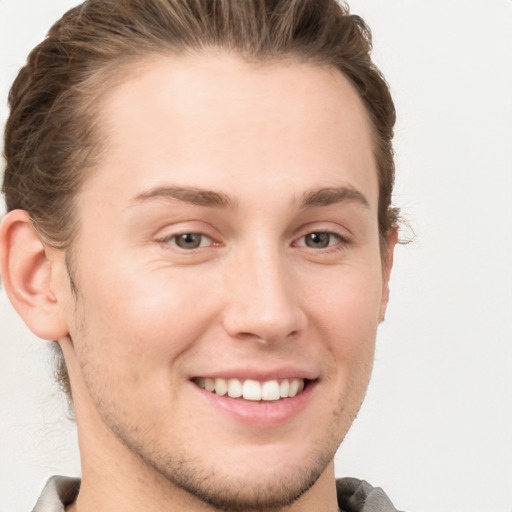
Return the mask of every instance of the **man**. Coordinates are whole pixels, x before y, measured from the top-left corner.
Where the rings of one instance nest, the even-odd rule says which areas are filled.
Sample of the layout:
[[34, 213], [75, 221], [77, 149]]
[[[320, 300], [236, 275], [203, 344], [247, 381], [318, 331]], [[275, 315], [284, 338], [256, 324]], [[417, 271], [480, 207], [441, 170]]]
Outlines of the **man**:
[[395, 111], [385, 82], [369, 58], [369, 31], [362, 21], [334, 2], [316, 0], [252, 2], [141, 0], [90, 0], [66, 14], [32, 53], [10, 93], [11, 114], [6, 127], [4, 192], [8, 211], [1, 228], [2, 277], [13, 305], [36, 336], [57, 342], [63, 354], [61, 374], [76, 413], [82, 465], [82, 480], [50, 479], [35, 511], [180, 510], [394, 511], [385, 493], [353, 478], [335, 482], [333, 459], [363, 400], [371, 371], [377, 326], [384, 318], [397, 229], [397, 211], [390, 205], [393, 182], [392, 135]]

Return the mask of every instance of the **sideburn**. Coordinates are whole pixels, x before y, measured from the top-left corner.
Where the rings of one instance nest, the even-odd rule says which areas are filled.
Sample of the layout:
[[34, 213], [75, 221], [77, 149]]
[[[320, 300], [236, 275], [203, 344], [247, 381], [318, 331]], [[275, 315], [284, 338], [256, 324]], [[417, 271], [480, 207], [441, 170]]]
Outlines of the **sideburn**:
[[65, 256], [65, 264], [68, 277], [70, 285], [70, 288], [74, 298], [77, 299], [79, 290], [76, 284], [76, 280], [74, 276], [74, 273], [72, 261], [73, 257], [71, 249], [67, 249]]

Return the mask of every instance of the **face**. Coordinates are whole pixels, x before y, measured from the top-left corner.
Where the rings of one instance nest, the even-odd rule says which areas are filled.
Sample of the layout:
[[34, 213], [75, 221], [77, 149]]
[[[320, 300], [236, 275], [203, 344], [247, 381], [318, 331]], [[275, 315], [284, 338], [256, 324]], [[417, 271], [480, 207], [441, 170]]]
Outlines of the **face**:
[[73, 254], [73, 273], [79, 291], [75, 299], [69, 292], [65, 314], [74, 349], [67, 353], [80, 434], [87, 453], [103, 450], [111, 460], [123, 459], [160, 479], [220, 506], [255, 506], [290, 503], [332, 468], [331, 461], [362, 402], [371, 371], [376, 331], [386, 305], [387, 275], [380, 252], [377, 217], [378, 185], [369, 123], [358, 95], [339, 71], [297, 62], [252, 65], [232, 55], [206, 55], [160, 58], [141, 64], [129, 79], [103, 99], [101, 123], [108, 146], [100, 165], [91, 175], [77, 199], [80, 229]]

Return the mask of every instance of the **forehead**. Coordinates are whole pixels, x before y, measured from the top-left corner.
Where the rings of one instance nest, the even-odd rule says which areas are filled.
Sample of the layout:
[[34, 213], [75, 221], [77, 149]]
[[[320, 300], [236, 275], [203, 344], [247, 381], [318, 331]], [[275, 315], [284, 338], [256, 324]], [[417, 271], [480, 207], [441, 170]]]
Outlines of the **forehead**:
[[291, 183], [302, 183], [305, 189], [316, 185], [337, 186], [348, 169], [353, 187], [372, 187], [371, 196], [377, 195], [376, 172], [370, 123], [365, 108], [355, 89], [339, 71], [332, 68], [293, 60], [252, 63], [232, 54], [212, 51], [194, 55], [153, 57], [131, 65], [124, 80], [103, 96], [99, 109], [103, 134], [107, 148], [90, 186], [99, 179], [113, 191], [135, 195], [144, 187], [158, 186], [167, 179], [194, 186], [229, 189], [231, 185], [246, 180], [263, 182], [269, 179], [287, 186]]

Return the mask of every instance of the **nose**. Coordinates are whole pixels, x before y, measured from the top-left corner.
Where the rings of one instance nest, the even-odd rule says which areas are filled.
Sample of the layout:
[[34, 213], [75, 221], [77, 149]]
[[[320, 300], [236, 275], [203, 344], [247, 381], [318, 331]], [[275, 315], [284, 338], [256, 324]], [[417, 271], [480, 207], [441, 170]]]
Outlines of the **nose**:
[[240, 258], [240, 262], [232, 269], [226, 283], [230, 302], [224, 310], [223, 319], [224, 327], [231, 337], [241, 339], [251, 339], [264, 344], [270, 344], [285, 340], [297, 335], [306, 328], [307, 317], [301, 305], [301, 298], [296, 280], [293, 275], [292, 270], [284, 257], [279, 255], [277, 251], [261, 249], [253, 252], [251, 257]]

